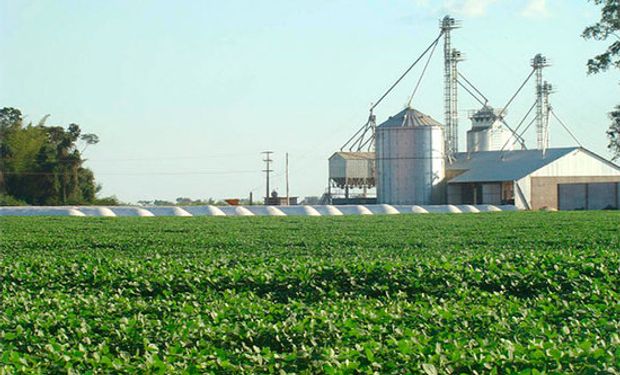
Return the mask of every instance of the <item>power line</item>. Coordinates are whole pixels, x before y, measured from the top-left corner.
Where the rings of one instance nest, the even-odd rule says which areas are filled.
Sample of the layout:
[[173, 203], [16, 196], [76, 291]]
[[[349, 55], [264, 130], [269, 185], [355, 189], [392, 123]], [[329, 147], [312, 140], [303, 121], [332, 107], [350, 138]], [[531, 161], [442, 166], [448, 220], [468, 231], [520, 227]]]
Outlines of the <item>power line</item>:
[[[129, 157], [125, 158], [93, 159], [81, 159], [82, 162], [88, 161], [91, 162], [116, 162], [139, 161], [152, 161], [175, 160], [204, 159], [212, 159], [216, 158], [229, 157], [250, 156], [255, 154], [247, 153], [241, 154], [219, 154], [196, 156], [177, 156], [155, 157], [143, 157], [133, 158]], [[75, 162], [76, 159], [62, 158], [60, 159], [53, 159], [52, 162]], [[15, 159], [14, 157], [7, 156], [3, 157], [0, 157], [0, 160], [10, 161]], [[18, 160], [33, 161], [37, 161], [37, 158], [30, 158], [26, 159], [20, 159]]]
[[[258, 173], [254, 170], [239, 170], [237, 171], [196, 171], [174, 172], [129, 172], [125, 173], [121, 172], [117, 172], [105, 173], [107, 172], [97, 173], [97, 176], [103, 175], [110, 176], [155, 176], [159, 175], [164, 176], [187, 175], [226, 175], [243, 174]], [[25, 171], [23, 172], [3, 172], [3, 174], [7, 175], [48, 176], [53, 176], [62, 175], [62, 173], [44, 172]]]

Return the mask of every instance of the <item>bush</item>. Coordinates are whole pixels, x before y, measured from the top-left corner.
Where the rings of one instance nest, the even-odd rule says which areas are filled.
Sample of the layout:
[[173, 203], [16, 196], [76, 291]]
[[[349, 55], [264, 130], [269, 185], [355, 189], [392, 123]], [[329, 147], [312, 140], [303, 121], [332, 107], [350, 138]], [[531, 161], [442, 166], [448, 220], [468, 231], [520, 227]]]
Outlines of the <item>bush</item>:
[[27, 203], [23, 201], [6, 194], [0, 194], [0, 206], [25, 206], [28, 204]]
[[92, 205], [101, 206], [115, 206], [122, 205], [123, 203], [119, 201], [117, 197], [115, 196], [109, 196], [111, 197], [96, 198], [92, 203]]

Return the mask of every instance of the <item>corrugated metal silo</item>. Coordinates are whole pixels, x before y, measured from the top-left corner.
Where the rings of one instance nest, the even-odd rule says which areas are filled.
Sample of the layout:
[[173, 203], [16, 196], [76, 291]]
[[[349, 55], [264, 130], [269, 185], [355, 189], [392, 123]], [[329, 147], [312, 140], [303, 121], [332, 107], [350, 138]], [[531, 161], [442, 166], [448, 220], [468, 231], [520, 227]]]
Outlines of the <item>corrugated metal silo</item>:
[[445, 149], [444, 134], [442, 125], [431, 117], [411, 108], [408, 108], [391, 117], [377, 128], [375, 144], [378, 180], [377, 187], [378, 203], [382, 203], [402, 205], [421, 205], [440, 204], [445, 202]]
[[486, 106], [484, 107], [469, 116], [472, 122], [472, 127], [467, 133], [467, 152], [492, 151], [501, 150], [503, 146], [505, 150], [514, 150], [514, 136], [503, 126], [499, 116], [505, 115], [505, 111]]

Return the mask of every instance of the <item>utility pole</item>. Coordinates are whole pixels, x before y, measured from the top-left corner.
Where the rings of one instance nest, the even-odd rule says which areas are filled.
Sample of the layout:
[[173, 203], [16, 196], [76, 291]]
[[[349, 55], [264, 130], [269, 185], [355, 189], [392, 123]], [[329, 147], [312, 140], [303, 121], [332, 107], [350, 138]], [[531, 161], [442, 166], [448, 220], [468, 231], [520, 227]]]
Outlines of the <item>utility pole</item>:
[[261, 153], [265, 155], [265, 158], [262, 160], [266, 163], [266, 167], [267, 168], [262, 171], [266, 173], [266, 191], [265, 200], [264, 204], [267, 205], [269, 200], [270, 192], [270, 173], [274, 170], [270, 169], [270, 165], [273, 161], [270, 157], [273, 152], [271, 151], [265, 151]]
[[290, 205], [289, 190], [289, 165], [288, 152], [286, 153], [285, 164], [285, 168], [286, 188], [286, 205], [288, 206]]

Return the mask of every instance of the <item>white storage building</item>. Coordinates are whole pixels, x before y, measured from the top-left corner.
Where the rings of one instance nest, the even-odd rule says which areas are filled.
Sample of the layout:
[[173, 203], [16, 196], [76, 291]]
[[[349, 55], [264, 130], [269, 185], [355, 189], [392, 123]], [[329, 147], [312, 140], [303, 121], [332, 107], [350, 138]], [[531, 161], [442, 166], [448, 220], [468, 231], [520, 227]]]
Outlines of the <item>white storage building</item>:
[[447, 165], [448, 186], [447, 191], [447, 203], [456, 205], [463, 204], [512, 204], [521, 209], [540, 209], [545, 208], [563, 210], [620, 208], [620, 167], [609, 161], [581, 147], [547, 149], [545, 153], [540, 150], [496, 151], [465, 153], [456, 153], [454, 162]]

